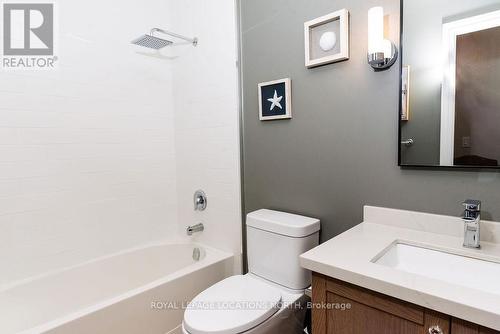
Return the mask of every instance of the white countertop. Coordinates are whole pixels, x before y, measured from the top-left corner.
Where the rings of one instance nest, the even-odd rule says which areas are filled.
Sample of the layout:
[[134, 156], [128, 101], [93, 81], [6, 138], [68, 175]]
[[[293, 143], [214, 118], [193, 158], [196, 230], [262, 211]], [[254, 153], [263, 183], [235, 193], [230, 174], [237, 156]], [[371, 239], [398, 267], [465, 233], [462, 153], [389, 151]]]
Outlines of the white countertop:
[[493, 329], [500, 330], [500, 295], [460, 286], [391, 268], [372, 262], [376, 257], [397, 241], [428, 248], [500, 263], [500, 223], [481, 222], [481, 250], [463, 248], [463, 223], [461, 218], [366, 206], [364, 212], [364, 222], [348, 231], [326, 242], [301, 256], [300, 260], [303, 267], [318, 273], [431, 309]]

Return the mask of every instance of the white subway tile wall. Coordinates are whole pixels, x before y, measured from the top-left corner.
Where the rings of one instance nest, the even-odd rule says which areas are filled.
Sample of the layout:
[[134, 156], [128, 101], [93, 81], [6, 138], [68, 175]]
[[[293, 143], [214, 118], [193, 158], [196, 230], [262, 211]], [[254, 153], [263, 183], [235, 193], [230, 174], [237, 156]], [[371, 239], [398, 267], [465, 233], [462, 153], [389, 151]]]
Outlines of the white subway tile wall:
[[[237, 49], [236, 9], [234, 0], [196, 0], [184, 1], [170, 0], [173, 12], [177, 14], [173, 19], [173, 25], [185, 34], [199, 37], [199, 45], [192, 51], [184, 50], [181, 57], [177, 59], [173, 68], [175, 107], [175, 137], [177, 157], [178, 203], [179, 231], [185, 233], [185, 224], [204, 222], [205, 231], [193, 239], [233, 253], [237, 255], [235, 267], [238, 272], [241, 252], [241, 215], [239, 137], [239, 121]], [[203, 189], [208, 195], [208, 209], [203, 212], [193, 212], [192, 195], [198, 188]]]
[[[228, 0], [211, 3], [199, 0], [181, 1], [148, 0], [147, 4], [135, 1], [120, 1], [75, 0], [70, 2], [57, 2], [59, 67], [53, 71], [23, 72], [2, 72], [0, 78], [0, 264], [0, 288], [8, 283], [78, 263], [113, 252], [148, 243], [177, 238], [187, 225], [203, 221], [208, 229], [201, 240], [215, 247], [239, 252], [241, 245], [239, 177], [237, 78], [234, 3]], [[169, 50], [174, 56], [161, 58], [144, 56], [128, 42], [155, 26], [201, 37], [199, 48], [185, 47]], [[209, 209], [202, 217], [192, 211], [192, 193], [198, 188], [204, 188], [210, 196]]]

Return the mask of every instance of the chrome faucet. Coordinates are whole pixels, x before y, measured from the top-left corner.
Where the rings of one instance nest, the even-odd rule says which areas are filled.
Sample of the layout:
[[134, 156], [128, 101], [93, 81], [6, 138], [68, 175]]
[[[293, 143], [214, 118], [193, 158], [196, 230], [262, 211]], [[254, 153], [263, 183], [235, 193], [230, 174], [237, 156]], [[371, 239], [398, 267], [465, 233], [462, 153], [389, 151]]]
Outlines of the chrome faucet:
[[475, 200], [466, 200], [463, 204], [465, 208], [463, 217], [464, 225], [464, 242], [463, 246], [469, 248], [480, 248], [480, 227], [481, 201]]
[[187, 235], [190, 236], [197, 232], [201, 232], [204, 231], [204, 225], [201, 223], [196, 225], [190, 226], [188, 226], [186, 232], [187, 230]]

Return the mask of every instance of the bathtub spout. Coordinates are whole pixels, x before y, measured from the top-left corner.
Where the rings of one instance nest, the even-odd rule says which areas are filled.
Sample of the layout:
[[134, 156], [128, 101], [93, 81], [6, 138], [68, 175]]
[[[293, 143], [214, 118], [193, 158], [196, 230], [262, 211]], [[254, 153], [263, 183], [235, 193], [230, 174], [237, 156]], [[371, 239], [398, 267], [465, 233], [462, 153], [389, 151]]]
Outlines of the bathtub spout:
[[196, 225], [190, 226], [187, 227], [187, 235], [191, 236], [192, 235], [196, 232], [200, 232], [204, 231], [204, 225], [201, 223]]

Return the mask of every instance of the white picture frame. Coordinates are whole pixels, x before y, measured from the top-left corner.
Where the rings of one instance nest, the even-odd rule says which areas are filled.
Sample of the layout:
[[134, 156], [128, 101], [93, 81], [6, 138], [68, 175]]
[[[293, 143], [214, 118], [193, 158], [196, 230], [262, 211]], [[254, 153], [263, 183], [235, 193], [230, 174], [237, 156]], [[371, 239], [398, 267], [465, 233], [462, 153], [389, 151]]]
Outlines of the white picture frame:
[[[262, 121], [267, 121], [285, 119], [292, 119], [292, 101], [291, 78], [285, 78], [283, 79], [276, 80], [260, 83], [258, 85], [259, 111], [259, 119]], [[268, 115], [269, 111], [264, 105], [268, 100], [269, 102], [268, 96], [263, 96], [263, 91], [267, 88], [273, 89], [273, 87], [284, 85], [284, 90], [281, 90], [285, 96], [276, 96], [283, 99], [279, 101], [284, 101], [284, 106], [276, 109], [279, 114]]]
[[[350, 47], [349, 34], [349, 13], [347, 9], [342, 9], [340, 10], [312, 20], [308, 21], [304, 23], [305, 56], [305, 65], [307, 68], [311, 68], [341, 61], [349, 60], [349, 51]], [[317, 28], [335, 21], [339, 21], [339, 33], [336, 37], [336, 43], [339, 43], [338, 53], [333, 54], [328, 54], [322, 57], [314, 57], [312, 54], [313, 47], [317, 47], [317, 40], [313, 40], [313, 34], [314, 28]]]
[[404, 65], [402, 69], [402, 93], [401, 91], [402, 96], [401, 100], [402, 104], [401, 113], [401, 121], [410, 121], [410, 96], [411, 88], [410, 84], [411, 80], [411, 67], [408, 65]]

